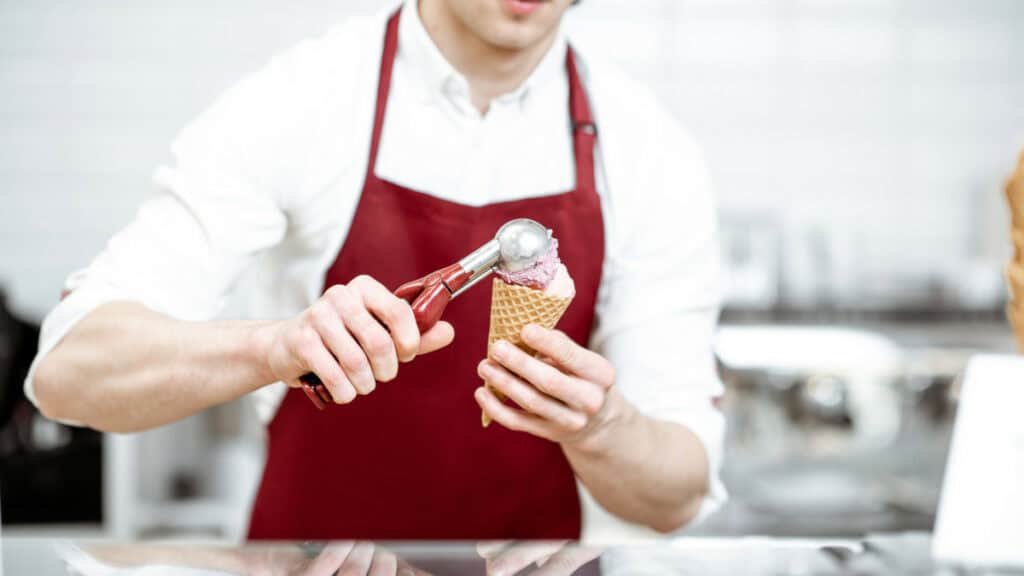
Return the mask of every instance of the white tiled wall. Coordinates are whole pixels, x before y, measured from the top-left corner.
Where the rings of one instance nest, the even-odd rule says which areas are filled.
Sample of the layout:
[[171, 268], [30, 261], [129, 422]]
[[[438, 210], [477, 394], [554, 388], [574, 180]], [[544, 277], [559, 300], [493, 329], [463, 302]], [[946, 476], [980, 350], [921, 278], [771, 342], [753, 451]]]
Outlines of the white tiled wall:
[[[654, 11], [629, 10], [630, 2], [590, 2], [581, 9], [580, 33], [589, 38], [589, 17], [604, 21], [605, 43], [615, 53], [631, 39], [606, 40], [618, 20], [643, 20], [660, 47], [651, 67], [637, 67], [634, 74], [651, 84], [697, 136], [708, 154], [726, 222], [739, 216], [777, 222], [788, 238], [824, 233], [829, 240], [832, 273], [853, 280], [915, 277], [922, 292], [928, 282], [962, 275], [971, 261], [988, 261], [990, 274], [1005, 250], [1005, 213], [1000, 202], [1000, 184], [1024, 142], [1024, 2], [1003, 0], [668, 0], [649, 4]], [[790, 251], [800, 242], [789, 242], [783, 260], [794, 261]], [[783, 271], [784, 277], [798, 280], [795, 271]]]
[[[620, 61], [641, 81], [649, 82], [705, 146], [726, 219], [739, 214], [778, 222], [788, 230], [819, 229], [850, 246], [846, 259], [862, 266], [849, 276], [911, 269], [925, 275], [977, 254], [999, 255], [1002, 223], [997, 188], [1024, 136], [1024, 2], [1017, 0], [586, 0], [569, 18], [578, 39]], [[384, 3], [371, 0], [238, 0], [161, 2], [154, 0], [7, 0], [0, 5], [0, 279], [13, 291], [17, 308], [38, 317], [53, 303], [66, 272], [87, 262], [108, 235], [129, 218], [176, 131], [234, 79], [258, 66], [272, 53], [354, 11], [372, 10]]]

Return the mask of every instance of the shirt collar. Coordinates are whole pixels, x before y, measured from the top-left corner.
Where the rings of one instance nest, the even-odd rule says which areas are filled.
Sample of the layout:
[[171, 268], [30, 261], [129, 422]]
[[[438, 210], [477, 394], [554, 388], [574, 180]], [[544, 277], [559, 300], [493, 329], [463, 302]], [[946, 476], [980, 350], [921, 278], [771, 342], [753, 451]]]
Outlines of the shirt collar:
[[[429, 97], [439, 96], [447, 98], [469, 98], [469, 87], [467, 79], [453, 67], [442, 54], [427, 32], [418, 12], [418, 0], [405, 0], [399, 26], [399, 52], [418, 73], [427, 86]], [[496, 101], [525, 103], [533, 89], [565, 75], [565, 60], [568, 43], [563, 31], [559, 28], [555, 41], [533, 71], [520, 86], [510, 92], [497, 97]]]

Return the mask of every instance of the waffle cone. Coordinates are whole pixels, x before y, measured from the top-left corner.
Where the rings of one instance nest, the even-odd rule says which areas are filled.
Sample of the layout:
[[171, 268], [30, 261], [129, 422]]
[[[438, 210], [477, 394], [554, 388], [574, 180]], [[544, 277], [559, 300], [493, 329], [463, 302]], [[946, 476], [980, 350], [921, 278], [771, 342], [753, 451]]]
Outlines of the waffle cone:
[[1010, 262], [1006, 267], [1005, 274], [1010, 293], [1012, 304], [1021, 309], [1024, 309], [1024, 265], [1014, 262]]
[[1011, 302], [1007, 308], [1007, 316], [1016, 336], [1018, 348], [1023, 355], [1024, 353], [1024, 305], [1019, 302]]
[[1019, 230], [1024, 227], [1024, 152], [1022, 152], [1017, 168], [1007, 181], [1005, 187], [1005, 193], [1011, 216], [1013, 227]]
[[1017, 174], [1009, 179], [1005, 186], [1005, 195], [1011, 217], [1011, 226], [1017, 230], [1024, 228], [1024, 169], [1021, 169]]
[[[495, 278], [493, 282], [492, 300], [488, 341], [488, 353], [490, 357], [490, 348], [497, 340], [506, 340], [531, 355], [536, 353], [521, 340], [522, 329], [529, 324], [536, 324], [549, 329], [554, 328], [573, 299], [548, 296], [541, 290], [508, 284], [501, 279]], [[482, 414], [482, 426], [487, 427], [491, 421], [486, 414]]]
[[1011, 214], [1011, 235], [1014, 246], [1014, 259], [1006, 266], [1006, 277], [1011, 296], [1007, 309], [1007, 316], [1015, 333], [1019, 350], [1024, 354], [1024, 151], [1022, 151], [1015, 173], [1008, 180], [1005, 187], [1006, 198]]

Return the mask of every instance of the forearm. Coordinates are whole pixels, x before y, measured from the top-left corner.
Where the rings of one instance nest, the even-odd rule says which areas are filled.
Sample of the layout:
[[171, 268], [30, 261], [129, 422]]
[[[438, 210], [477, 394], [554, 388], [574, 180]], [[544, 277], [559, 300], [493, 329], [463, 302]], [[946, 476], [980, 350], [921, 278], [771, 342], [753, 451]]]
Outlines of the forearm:
[[648, 417], [636, 410], [619, 394], [613, 390], [607, 400], [614, 425], [601, 431], [600, 435], [583, 444], [563, 443], [563, 450], [576, 473], [597, 501], [609, 511], [628, 521], [649, 526], [661, 532], [672, 531], [690, 522], [698, 513], [703, 497], [708, 493], [709, 477], [707, 458], [701, 441], [685, 426]]
[[218, 404], [232, 400], [274, 381], [263, 360], [265, 347], [260, 329], [265, 323], [232, 321], [195, 323], [172, 319], [135, 303], [117, 302], [101, 306], [80, 321], [53, 350], [42, 359], [35, 374], [33, 385], [41, 410], [50, 417], [78, 422], [100, 430], [116, 432], [137, 431], [170, 423]]

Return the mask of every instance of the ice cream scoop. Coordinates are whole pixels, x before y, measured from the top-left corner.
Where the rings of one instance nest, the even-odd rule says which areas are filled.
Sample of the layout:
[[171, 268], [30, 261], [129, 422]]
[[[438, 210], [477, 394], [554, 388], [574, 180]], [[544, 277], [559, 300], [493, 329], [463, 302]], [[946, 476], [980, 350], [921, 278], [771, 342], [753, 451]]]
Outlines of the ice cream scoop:
[[564, 264], [559, 263], [556, 267], [551, 280], [547, 285], [544, 290], [545, 295], [549, 297], [562, 298], [573, 298], [575, 295], [575, 284]]
[[494, 239], [485, 244], [460, 261], [457, 265], [471, 274], [464, 285], [456, 287], [449, 285], [453, 292], [453, 298], [476, 283], [485, 278], [492, 272], [497, 271], [499, 275], [520, 273], [534, 268], [537, 264], [551, 253], [552, 248], [557, 248], [557, 241], [553, 239], [549, 230], [534, 220], [522, 218], [509, 221], [499, 229]]
[[551, 237], [547, 251], [540, 257], [536, 259], [532, 265], [516, 271], [505, 270], [499, 267], [495, 273], [503, 280], [509, 284], [544, 290], [554, 281], [560, 268], [564, 269], [558, 254], [558, 240]]
[[[395, 295], [410, 302], [420, 332], [426, 332], [438, 322], [449, 302], [498, 269], [505, 273], [515, 273], [534, 267], [537, 261], [549, 253], [554, 241], [547, 228], [533, 220], [523, 218], [509, 221], [500, 228], [494, 238], [469, 254], [458, 262], [402, 285], [395, 291]], [[331, 402], [331, 397], [316, 374], [310, 373], [300, 378], [307, 396], [318, 408], [323, 409]]]

